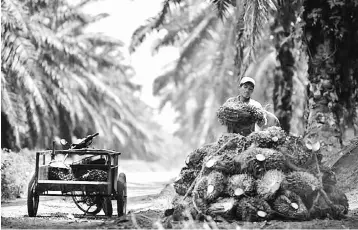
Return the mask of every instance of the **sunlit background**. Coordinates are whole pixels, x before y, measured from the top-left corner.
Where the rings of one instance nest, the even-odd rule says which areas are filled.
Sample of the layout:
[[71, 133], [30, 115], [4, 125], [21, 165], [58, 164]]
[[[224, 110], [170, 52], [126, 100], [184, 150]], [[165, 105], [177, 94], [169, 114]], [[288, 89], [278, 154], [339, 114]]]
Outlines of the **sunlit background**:
[[[128, 50], [133, 32], [141, 25], [149, 19], [157, 14], [161, 10], [163, 1], [161, 0], [110, 0], [103, 0], [101, 1], [96, 1], [85, 7], [84, 11], [92, 14], [109, 13], [108, 17], [88, 27], [88, 32], [100, 32], [119, 39], [124, 42], [123, 52], [124, 52], [130, 65], [134, 68], [135, 74], [132, 81], [142, 86], [140, 98], [149, 105], [154, 108], [158, 108], [159, 103], [159, 99], [153, 96], [152, 89], [153, 82], [156, 77], [162, 74], [163, 70], [167, 64], [178, 58], [179, 54], [178, 49], [172, 46], [164, 47], [158, 52], [152, 52], [153, 46], [157, 38], [163, 38], [165, 31], [157, 32], [153, 32], [145, 42], [137, 49], [135, 53], [130, 54]], [[157, 110], [155, 119], [162, 124], [165, 131], [172, 133], [179, 127], [174, 120], [176, 114], [169, 103], [161, 111]]]

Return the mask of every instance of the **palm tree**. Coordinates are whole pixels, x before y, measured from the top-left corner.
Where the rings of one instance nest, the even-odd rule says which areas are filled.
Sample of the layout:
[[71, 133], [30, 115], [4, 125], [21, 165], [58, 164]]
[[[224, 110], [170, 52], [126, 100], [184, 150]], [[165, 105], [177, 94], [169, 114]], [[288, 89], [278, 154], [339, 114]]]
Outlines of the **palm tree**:
[[295, 66], [294, 50], [296, 41], [295, 40], [296, 37], [300, 38], [302, 32], [301, 28], [302, 26], [299, 20], [303, 10], [302, 7], [302, 1], [290, 1], [289, 3], [286, 1], [277, 1], [277, 11], [274, 12], [274, 19], [270, 28], [277, 54], [277, 59], [279, 64], [276, 68], [276, 71], [274, 79], [274, 93], [273, 98], [274, 110], [276, 115], [280, 121], [281, 126], [288, 134], [291, 130], [292, 110], [292, 99], [294, 76], [297, 72]]
[[[327, 159], [328, 153], [337, 150], [341, 141], [340, 124], [357, 127], [357, 110], [356, 69], [352, 66], [357, 66], [355, 50], [347, 47], [356, 47], [354, 41], [356, 40], [354, 32], [346, 31], [356, 31], [357, 5], [356, 1], [328, 1], [304, 2], [305, 13], [303, 18], [305, 25], [302, 29], [302, 24], [295, 25], [302, 12], [302, 1], [251, 1], [239, 0], [235, 1], [223, 0], [212, 0], [218, 11], [218, 16], [230, 12], [231, 5], [236, 7], [235, 17], [232, 21], [236, 24], [234, 44], [236, 48], [234, 72], [242, 76], [246, 71], [248, 63], [255, 59], [255, 45], [260, 38], [252, 35], [262, 35], [262, 22], [268, 22], [270, 13], [274, 11], [275, 19], [272, 28], [272, 34], [276, 36], [277, 57], [281, 65], [280, 70], [283, 76], [284, 83], [276, 81], [276, 90], [282, 89], [274, 99], [276, 107], [279, 111], [279, 115], [286, 130], [290, 130], [289, 122], [291, 114], [291, 94], [287, 89], [291, 89], [296, 65], [293, 53], [294, 47], [302, 49], [307, 45], [309, 57], [309, 78], [308, 97], [309, 115], [306, 130], [306, 137], [310, 139], [321, 140], [324, 146], [323, 151]], [[133, 44], [138, 45], [147, 33], [154, 29], [160, 29], [168, 9], [170, 0], [165, 5], [158, 18], [148, 26], [144, 26], [137, 31], [142, 32], [140, 37], [136, 32], [133, 37]], [[319, 137], [312, 138], [313, 134], [318, 134]], [[339, 115], [338, 111], [346, 111]], [[350, 120], [356, 122], [347, 122], [343, 120]], [[328, 128], [329, 123], [334, 128]], [[337, 29], [338, 24], [342, 30]], [[187, 74], [186, 79], [191, 75]], [[171, 100], [172, 96], [166, 99]], [[343, 105], [340, 109], [339, 104]], [[188, 5], [193, 1], [189, 1]]]
[[[233, 11], [228, 8], [231, 3], [223, 4], [217, 14], [210, 5], [198, 0], [179, 2], [169, 13], [170, 1], [164, 1], [162, 10], [158, 16], [136, 30], [133, 35], [130, 50], [133, 51], [152, 30], [163, 30], [168, 33], [156, 43], [154, 50], [158, 50], [162, 46], [173, 44], [178, 46], [180, 50], [180, 57], [169, 66], [163, 75], [157, 77], [153, 86], [153, 93], [162, 97], [162, 106], [169, 102], [179, 111], [180, 115], [177, 120], [182, 128], [176, 133], [195, 146], [212, 141], [218, 136], [217, 131], [220, 127], [215, 114], [217, 108], [229, 97], [235, 94], [236, 87], [233, 83], [237, 78], [238, 70], [235, 66], [235, 42], [236, 36], [235, 15]], [[259, 31], [265, 22], [265, 17], [262, 13], [255, 11], [261, 2], [248, 3], [248, 8], [244, 15], [248, 21], [252, 21], [253, 16], [263, 20], [259, 20], [243, 32], [243, 44], [250, 44], [243, 54], [246, 54], [242, 59], [246, 64], [254, 58], [255, 42], [263, 34], [257, 32], [255, 38], [248, 35], [254, 31]], [[174, 92], [171, 87], [177, 87]], [[186, 133], [191, 133], [190, 138]], [[225, 16], [225, 20], [221, 20]]]
[[307, 43], [307, 51], [309, 55], [309, 84], [307, 88], [308, 94], [308, 110], [307, 119], [306, 136], [316, 141], [320, 141], [325, 164], [330, 164], [337, 156], [331, 153], [337, 152], [341, 148], [342, 140], [342, 132], [345, 128], [357, 126], [357, 109], [358, 61], [357, 46], [358, 12], [358, 6], [357, 1], [306, 1], [304, 7], [305, 7], [304, 18], [306, 24], [304, 28], [305, 34], [304, 38]]
[[[86, 26], [107, 16], [103, 14], [92, 16], [82, 13], [81, 8], [89, 2], [88, 0], [80, 2], [76, 5], [71, 5], [66, 1], [2, 0], [2, 64], [1, 68], [2, 76], [2, 121], [6, 130], [2, 133], [3, 146], [8, 148], [19, 147], [39, 148], [48, 147], [55, 136], [67, 138], [71, 143], [72, 136], [79, 138], [96, 131], [102, 134], [99, 143], [108, 148], [125, 148], [132, 152], [132, 156], [149, 154], [147, 150], [148, 145], [159, 144], [158, 140], [150, 144], [148, 136], [152, 134], [158, 138], [158, 134], [151, 131], [150, 118], [151, 110], [133, 94], [140, 87], [130, 82], [130, 78], [133, 72], [129, 66], [123, 64], [122, 42], [101, 34], [92, 34], [83, 32]], [[139, 105], [142, 110], [146, 110], [146, 114], [137, 111], [135, 107]]]

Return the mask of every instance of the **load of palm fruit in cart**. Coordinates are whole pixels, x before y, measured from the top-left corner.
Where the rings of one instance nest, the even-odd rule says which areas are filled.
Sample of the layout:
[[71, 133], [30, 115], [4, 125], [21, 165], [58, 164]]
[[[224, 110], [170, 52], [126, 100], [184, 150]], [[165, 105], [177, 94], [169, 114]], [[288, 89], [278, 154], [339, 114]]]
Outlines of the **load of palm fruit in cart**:
[[48, 179], [51, 180], [60, 180], [75, 181], [73, 180], [80, 181], [107, 181], [108, 176], [106, 171], [98, 169], [92, 169], [86, 170], [78, 175], [73, 173], [70, 167], [62, 163], [63, 164], [59, 164], [53, 163], [51, 162], [49, 166], [50, 166], [48, 172]]
[[[225, 133], [215, 142], [201, 147], [188, 154], [183, 168], [174, 183], [176, 195], [172, 202], [173, 206], [173, 220], [198, 219], [207, 216], [214, 218], [219, 217], [229, 220], [260, 221], [275, 219], [307, 220], [315, 218], [329, 218], [340, 219], [348, 213], [348, 201], [344, 193], [337, 188], [335, 175], [331, 170], [320, 163], [321, 158], [318, 150], [305, 142], [303, 138], [286, 134], [280, 127], [273, 126], [261, 131], [252, 132], [248, 137], [233, 133]], [[218, 117], [222, 124], [229, 122], [234, 123], [238, 113], [235, 109], [226, 109], [221, 107], [218, 112]], [[258, 120], [263, 118], [251, 106], [246, 114], [254, 113]], [[230, 120], [222, 121], [229, 116]], [[246, 106], [239, 106], [239, 110]], [[247, 119], [237, 118], [243, 120]]]

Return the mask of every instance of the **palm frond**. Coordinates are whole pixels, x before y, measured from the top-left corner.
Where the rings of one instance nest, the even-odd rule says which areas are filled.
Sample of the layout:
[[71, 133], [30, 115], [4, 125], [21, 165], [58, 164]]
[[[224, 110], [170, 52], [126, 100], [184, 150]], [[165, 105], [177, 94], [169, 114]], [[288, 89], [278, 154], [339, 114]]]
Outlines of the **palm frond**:
[[226, 17], [226, 13], [227, 13], [230, 6], [231, 4], [232, 6], [232, 0], [211, 0], [214, 5], [215, 5], [217, 12], [218, 15], [220, 19], [222, 19]]
[[192, 32], [204, 19], [208, 14], [210, 14], [211, 9], [208, 7], [199, 11], [192, 20], [184, 19], [183, 19], [179, 21], [175, 20], [171, 22], [169, 22], [165, 25], [162, 26], [165, 27], [168, 32], [165, 36], [164, 38], [160, 39], [154, 47], [153, 51], [158, 51], [161, 47], [174, 44], [176, 40], [180, 40], [181, 34], [184, 33], [187, 37], [187, 34]]
[[18, 124], [17, 118], [19, 117], [17, 113], [18, 113], [16, 106], [18, 103], [18, 101], [16, 99], [16, 95], [13, 93], [7, 90], [7, 86], [6, 88], [4, 84], [6, 84], [6, 83], [2, 81], [1, 84], [2, 84], [1, 89], [1, 109], [2, 113], [6, 114], [7, 117], [10, 124], [10, 125], [15, 126]]
[[20, 30], [24, 32], [25, 34], [27, 31], [27, 25], [26, 20], [24, 17], [24, 11], [22, 3], [18, 2], [19, 1], [7, 0], [2, 0], [1, 3], [1, 17], [2, 33], [6, 30]]
[[256, 48], [257, 42], [261, 40], [265, 26], [267, 26], [270, 16], [276, 9], [274, 1], [270, 0], [269, 1], [263, 0], [255, 0], [253, 1], [248, 1], [247, 6], [245, 11], [244, 20], [248, 26], [245, 29], [245, 37], [246, 43], [248, 48], [245, 60], [246, 62], [250, 62], [255, 59]]
[[212, 69], [212, 75], [213, 81], [217, 82], [219, 84], [225, 82], [224, 79], [226, 75], [227, 77], [227, 71], [231, 69], [232, 69], [233, 65], [234, 53], [233, 54], [234, 47], [235, 29], [234, 22], [233, 24], [231, 19], [230, 17], [224, 25], [223, 37], [224, 38], [219, 41], [219, 44], [218, 49], [223, 51], [222, 52], [218, 52], [213, 62]]
[[156, 77], [156, 78], [153, 83], [153, 87], [152, 89], [153, 95], [159, 95], [162, 89], [166, 87], [171, 81], [174, 75], [175, 70], [171, 70], [166, 73], [160, 76]]
[[[163, 2], [163, 6], [161, 12], [155, 17], [149, 20], [147, 24], [139, 27], [132, 35], [131, 43], [129, 47], [129, 50], [132, 54], [135, 50], [144, 40], [148, 34], [149, 34], [156, 29], [159, 30], [160, 26], [162, 25], [164, 21], [166, 16], [170, 9], [170, 3], [174, 0], [166, 0]], [[176, 0], [175, 3], [180, 3], [180, 1]]]
[[214, 26], [217, 21], [217, 19], [214, 14], [209, 14], [195, 29], [189, 36], [182, 44], [181, 47], [182, 47], [182, 51], [180, 52], [180, 56], [177, 62], [177, 65], [175, 69], [175, 78], [174, 78], [176, 85], [181, 80], [180, 75], [180, 71], [182, 71], [183, 63], [184, 65], [185, 61], [189, 60], [193, 54], [195, 54], [198, 47], [201, 43], [203, 39], [203, 37], [210, 36], [209, 31], [210, 28]]

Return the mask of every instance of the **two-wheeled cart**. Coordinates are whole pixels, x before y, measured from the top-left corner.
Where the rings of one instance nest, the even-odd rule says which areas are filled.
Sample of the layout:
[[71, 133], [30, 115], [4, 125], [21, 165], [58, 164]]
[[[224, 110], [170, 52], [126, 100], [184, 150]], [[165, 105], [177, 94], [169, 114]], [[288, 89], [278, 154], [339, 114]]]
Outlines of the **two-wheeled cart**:
[[[35, 173], [29, 183], [28, 190], [27, 204], [28, 208], [28, 215], [34, 218], [37, 214], [40, 196], [71, 196], [77, 207], [86, 214], [96, 215], [103, 209], [106, 216], [112, 216], [113, 209], [111, 200], [117, 200], [117, 208], [118, 216], [126, 215], [127, 194], [126, 175], [119, 170], [119, 157], [120, 153], [114, 151], [98, 149], [78, 149], [41, 151], [36, 153], [36, 162]], [[69, 167], [63, 171], [69, 172], [68, 178], [64, 179], [54, 179], [50, 177], [58, 168], [51, 163], [57, 157], [61, 158], [71, 162], [65, 165]], [[90, 173], [99, 171], [103, 174], [101, 180], [97, 181], [92, 179]], [[60, 169], [59, 173], [63, 173]]]

